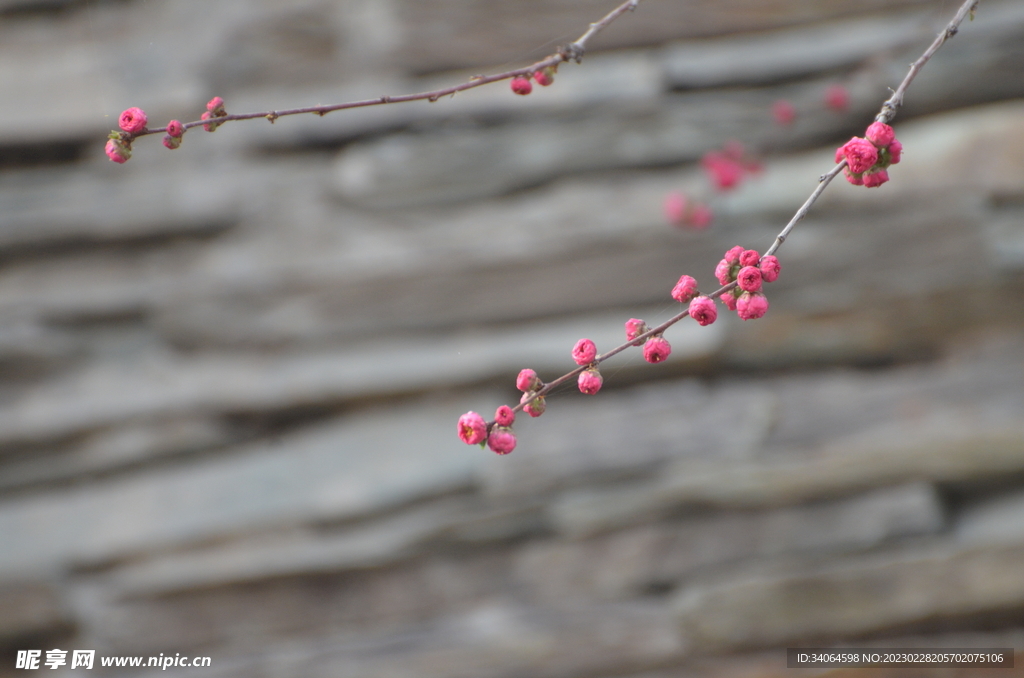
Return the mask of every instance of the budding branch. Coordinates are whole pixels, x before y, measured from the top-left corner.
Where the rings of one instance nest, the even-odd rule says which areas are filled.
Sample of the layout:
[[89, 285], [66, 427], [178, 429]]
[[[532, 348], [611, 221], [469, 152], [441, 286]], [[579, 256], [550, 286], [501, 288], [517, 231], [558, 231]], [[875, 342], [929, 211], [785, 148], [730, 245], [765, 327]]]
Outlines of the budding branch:
[[[903, 101], [904, 93], [921, 68], [947, 40], [956, 35], [963, 20], [976, 10], [979, 0], [966, 0], [951, 21], [921, 56], [912, 64], [908, 73], [890, 98], [884, 102], [876, 120], [887, 124], [894, 118]], [[557, 387], [590, 368], [634, 345], [640, 345], [648, 338], [660, 334], [689, 315], [689, 310], [684, 310], [663, 323], [632, 339], [596, 357], [592, 364], [580, 366], [553, 381], [546, 383], [532, 394], [534, 398], [545, 396]], [[807, 214], [827, 186], [848, 165], [845, 159], [819, 178], [818, 185], [778, 235], [770, 248], [765, 252], [764, 256], [773, 255], [783, 244], [792, 230]], [[734, 281], [705, 296], [716, 298], [736, 287], [738, 283]], [[530, 401], [524, 401], [512, 408], [514, 412], [521, 411]], [[492, 420], [487, 422], [488, 431], [496, 423]], [[621, 7], [616, 12], [627, 11]]]
[[[434, 102], [443, 97], [491, 83], [520, 76], [527, 76], [547, 68], [552, 68], [570, 60], [579, 63], [586, 50], [587, 43], [597, 34], [626, 12], [632, 11], [638, 6], [639, 0], [627, 0], [597, 22], [590, 24], [588, 30], [575, 41], [561, 48], [554, 54], [527, 67], [484, 76], [476, 76], [468, 82], [432, 91], [401, 95], [385, 96], [364, 100], [329, 105], [252, 113], [234, 114], [185, 123], [182, 126], [186, 129], [203, 125], [217, 125], [225, 122], [263, 118], [272, 122], [281, 117], [311, 113], [322, 116], [327, 113], [339, 110], [422, 100]], [[134, 136], [136, 137], [165, 132], [167, 127], [145, 129]]]

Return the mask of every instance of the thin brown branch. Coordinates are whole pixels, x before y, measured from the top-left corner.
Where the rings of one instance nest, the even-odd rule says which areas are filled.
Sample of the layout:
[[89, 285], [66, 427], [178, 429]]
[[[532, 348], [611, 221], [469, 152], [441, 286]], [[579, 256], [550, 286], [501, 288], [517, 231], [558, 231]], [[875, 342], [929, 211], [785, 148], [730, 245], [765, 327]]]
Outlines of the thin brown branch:
[[[640, 0], [626, 0], [597, 22], [591, 24], [577, 40], [563, 47], [556, 53], [526, 67], [484, 76], [477, 76], [465, 83], [431, 91], [400, 95], [382, 96], [370, 99], [327, 105], [252, 113], [235, 114], [184, 123], [184, 129], [210, 124], [220, 124], [225, 122], [263, 118], [272, 122], [281, 117], [310, 113], [322, 116], [330, 112], [347, 109], [423, 100], [434, 102], [443, 97], [498, 81], [529, 75], [548, 67], [556, 67], [560, 64], [571, 60], [579, 63], [590, 40], [620, 16], [635, 9]], [[146, 129], [135, 137], [166, 132], [166, 127]]]
[[[893, 119], [902, 104], [904, 93], [920, 69], [945, 42], [956, 34], [964, 18], [976, 10], [979, 0], [966, 0], [953, 19], [921, 56], [912, 64], [908, 73], [893, 95], [884, 103], [876, 120], [887, 123]], [[538, 397], [546, 395], [554, 389], [596, 364], [600, 363], [632, 346], [641, 345], [646, 338], [660, 334], [689, 315], [688, 310], [684, 310], [668, 320], [630, 341], [624, 343], [596, 357], [592, 364], [580, 366], [543, 386], [533, 394]], [[778, 235], [772, 245], [762, 256], [773, 255], [784, 243], [792, 230], [807, 214], [828, 185], [846, 166], [845, 159], [828, 172], [820, 176], [817, 186]], [[734, 281], [705, 296], [716, 298], [737, 286]], [[522, 410], [527, 403], [522, 402], [512, 408], [515, 413]], [[494, 425], [494, 421], [487, 421], [488, 430]], [[620, 6], [616, 11], [627, 11]]]
[[883, 104], [881, 112], [876, 116], [876, 120], [887, 124], [892, 120], [903, 103], [903, 99], [905, 92], [920, 70], [944, 43], [957, 34], [960, 25], [969, 14], [972, 18], [980, 0], [966, 0], [944, 30], [939, 33], [933, 42], [926, 50], [911, 66], [906, 76], [890, 98]]

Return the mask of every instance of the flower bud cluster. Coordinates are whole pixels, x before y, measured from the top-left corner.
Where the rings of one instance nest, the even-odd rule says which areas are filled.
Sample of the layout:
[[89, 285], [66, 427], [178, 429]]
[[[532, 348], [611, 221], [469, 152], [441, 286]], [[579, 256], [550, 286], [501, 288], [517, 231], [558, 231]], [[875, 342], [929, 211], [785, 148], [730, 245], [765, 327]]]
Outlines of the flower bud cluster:
[[877, 187], [890, 180], [886, 169], [893, 164], [900, 162], [903, 146], [895, 137], [892, 127], [884, 123], [875, 121], [867, 129], [864, 138], [854, 137], [836, 150], [835, 159], [837, 163], [845, 159], [848, 164], [844, 171], [846, 179], [852, 184], [868, 187]]
[[[226, 116], [227, 114], [224, 101], [221, 97], [216, 96], [207, 103], [207, 111], [201, 115], [201, 120], [209, 120]], [[222, 123], [207, 123], [203, 125], [205, 131], [212, 132], [216, 130]]]
[[[135, 137], [141, 134], [149, 133], [146, 126], [148, 121], [146, 113], [141, 108], [133, 107], [122, 112], [119, 117], [119, 126], [121, 130], [111, 132], [105, 147], [105, 153], [112, 162], [123, 163], [130, 159], [132, 150], [131, 145]], [[180, 147], [186, 128], [184, 124], [177, 120], [171, 120], [166, 127], [166, 133], [163, 139], [163, 145], [169, 149], [176, 149]], [[201, 117], [203, 121], [227, 116], [223, 98], [215, 97], [207, 103], [206, 110]], [[203, 125], [205, 130], [212, 132], [222, 123], [207, 123]]]
[[663, 204], [663, 209], [666, 220], [672, 225], [680, 227], [688, 226], [700, 230], [710, 225], [713, 220], [714, 216], [710, 207], [704, 203], [689, 199], [683, 192], [673, 191], [666, 195]]
[[[778, 259], [770, 255], [761, 257], [758, 252], [737, 246], [727, 251], [716, 269], [716, 276], [723, 285], [735, 282], [736, 288], [727, 292], [722, 300], [743, 319], [759, 318], [768, 310], [768, 302], [761, 290], [763, 283], [776, 281], [780, 271]], [[509, 454], [517, 443], [512, 428], [516, 411], [504, 405], [497, 409], [493, 423], [485, 422], [479, 414], [470, 411], [460, 417], [458, 424], [458, 436], [468, 444], [485, 445], [498, 454]], [[586, 395], [598, 394], [604, 384], [598, 368], [600, 359], [595, 342], [587, 338], [580, 338], [572, 348], [571, 357], [579, 367], [553, 383], [559, 383], [578, 371], [577, 386]], [[699, 292], [696, 279], [688, 275], [682, 275], [671, 291], [671, 297], [681, 303], [688, 303], [688, 314], [703, 327], [717, 320], [717, 308], [713, 299]], [[672, 347], [661, 333], [650, 335], [651, 329], [642, 319], [632, 318], [625, 322], [626, 341], [632, 346], [642, 346], [644, 359], [653, 365], [670, 358]], [[516, 387], [523, 392], [520, 402], [523, 410], [535, 418], [545, 411], [544, 384], [533, 369], [520, 370], [516, 380]]]
[[167, 132], [163, 140], [163, 145], [169, 149], [176, 149], [180, 147], [185, 128], [181, 122], [177, 120], [171, 120], [167, 126]]
[[516, 447], [516, 438], [511, 428], [515, 418], [513, 410], [507, 406], [503, 405], [496, 410], [494, 424], [489, 426], [478, 413], [471, 411], [464, 414], [458, 420], [458, 437], [467, 444], [487, 445], [494, 452], [502, 455], [510, 453]]
[[553, 84], [556, 67], [552, 66], [548, 66], [530, 74], [530, 73], [513, 78], [510, 83], [511, 90], [516, 94], [524, 96], [530, 94], [533, 88], [531, 80], [541, 86], [546, 87]]
[[727, 191], [737, 188], [747, 174], [758, 174], [762, 169], [761, 164], [754, 158], [749, 157], [743, 145], [734, 139], [725, 144], [722, 150], [715, 150], [705, 153], [701, 161], [702, 167], [709, 176], [714, 186], [721, 191]]
[[[671, 355], [671, 344], [660, 334], [641, 339], [637, 338], [651, 330], [643, 320], [634, 318], [625, 322], [626, 339], [634, 346], [643, 346], [643, 354], [645, 361], [654, 364], [665, 361]], [[682, 276], [679, 282], [673, 290], [673, 297], [677, 298], [690, 296], [691, 284], [693, 294], [696, 294], [696, 282], [690, 276]]]
[[588, 395], [594, 395], [600, 390], [603, 380], [594, 361], [598, 358], [596, 346], [592, 340], [584, 338], [578, 341], [572, 351], [572, 358], [579, 366], [589, 366], [586, 370], [580, 373], [578, 379], [578, 387], [581, 392]]
[[523, 410], [532, 417], [538, 417], [542, 415], [546, 408], [545, 398], [536, 394], [544, 385], [534, 370], [527, 368], [520, 371], [516, 383], [518, 389], [523, 392], [520, 402], [524, 404]]
[[145, 131], [148, 120], [145, 112], [141, 108], [133, 107], [122, 112], [119, 117], [118, 122], [121, 131], [112, 131], [109, 135], [105, 147], [105, 153], [111, 161], [121, 164], [125, 163], [131, 157], [132, 149], [131, 144], [135, 137]]
[[756, 319], [764, 316], [770, 306], [762, 290], [763, 283], [771, 283], [777, 279], [781, 269], [778, 259], [772, 255], [760, 256], [756, 250], [746, 250], [739, 245], [727, 251], [715, 270], [716, 277], [720, 284], [727, 285], [735, 281], [736, 287], [724, 293], [721, 298], [728, 309], [736, 311], [739, 317], [745, 320]]

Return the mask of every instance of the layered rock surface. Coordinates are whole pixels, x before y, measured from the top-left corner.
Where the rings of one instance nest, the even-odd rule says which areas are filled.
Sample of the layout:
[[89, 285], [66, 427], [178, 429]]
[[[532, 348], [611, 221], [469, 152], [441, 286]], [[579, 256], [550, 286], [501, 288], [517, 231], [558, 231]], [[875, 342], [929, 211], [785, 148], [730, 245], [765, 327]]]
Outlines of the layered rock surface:
[[[988, 1], [915, 80], [895, 129], [906, 150], [889, 183], [874, 191], [836, 182], [786, 241], [767, 317], [746, 323], [723, 311], [714, 326], [675, 325], [669, 362], [649, 366], [633, 350], [606, 363], [598, 396], [563, 391], [550, 398], [545, 417], [517, 421], [518, 449], [503, 459], [456, 440], [457, 415], [515, 401], [514, 374], [527, 365], [549, 380], [573, 367], [568, 350], [583, 335], [605, 350], [620, 342], [625, 318], [661, 322], [680, 310], [667, 293], [683, 272], [709, 287], [720, 253], [737, 243], [763, 251], [830, 167], [835, 146], [861, 131], [953, 10], [921, 2], [646, 2], [599, 35], [581, 64], [562, 65], [554, 85], [517, 98], [501, 83], [442, 100], [227, 125], [211, 136], [195, 128], [174, 153], [147, 136], [124, 167], [106, 161], [101, 142], [122, 108], [141, 105], [154, 125], [195, 118], [214, 93], [239, 113], [426, 90], [541, 58], [612, 8], [604, 3], [344, 2], [92, 3], [0, 0], [0, 467], [0, 676], [12, 674], [17, 649], [96, 649], [99, 655], [210, 655], [212, 676], [640, 676], [783, 676], [785, 648], [801, 645], [1024, 647], [1024, 311], [1019, 292], [1024, 276], [1024, 11], [1017, 1]], [[734, 138], [761, 157], [765, 169], [731, 193], [715, 193], [698, 165], [702, 155]], [[682, 231], [665, 224], [661, 202], [674, 189], [710, 202], [717, 218], [708, 231]], [[850, 108], [832, 112], [822, 102], [827, 86], [846, 85]], [[781, 128], [769, 111], [779, 98], [795, 104], [797, 121]]]

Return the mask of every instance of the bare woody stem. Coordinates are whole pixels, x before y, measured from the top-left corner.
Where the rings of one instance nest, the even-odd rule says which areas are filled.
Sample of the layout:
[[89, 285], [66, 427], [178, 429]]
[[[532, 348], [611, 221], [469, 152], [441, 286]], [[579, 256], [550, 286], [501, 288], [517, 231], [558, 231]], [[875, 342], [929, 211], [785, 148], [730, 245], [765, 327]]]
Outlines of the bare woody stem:
[[[253, 113], [235, 114], [184, 123], [185, 129], [203, 125], [262, 118], [272, 122], [281, 117], [312, 113], [322, 116], [333, 111], [395, 103], [423, 100], [434, 102], [441, 98], [494, 82], [516, 77], [530, 75], [537, 71], [572, 60], [579, 63], [586, 50], [587, 43], [598, 33], [620, 16], [636, 8], [641, 0], [626, 0], [597, 22], [591, 24], [585, 33], [575, 41], [563, 47], [556, 53], [529, 66], [486, 76], [476, 76], [468, 82], [432, 91], [392, 96], [387, 95], [371, 99], [328, 105]], [[166, 132], [166, 127], [145, 129], [134, 137]]]
[[[876, 120], [887, 123], [893, 119], [902, 104], [904, 93], [920, 69], [943, 44], [957, 33], [964, 18], [976, 10], [979, 0], [966, 0], [952, 20], [918, 60], [912, 64], [908, 73], [891, 98], [884, 102]], [[688, 310], [684, 310], [666, 321], [631, 340], [616, 347], [596, 357], [592, 363], [580, 366], [543, 386], [534, 393], [534, 397], [545, 396], [557, 387], [583, 372], [632, 346], [640, 346], [647, 338], [660, 334], [689, 315]], [[772, 255], [781, 247], [796, 224], [803, 219], [831, 181], [847, 166], [845, 158], [827, 173], [820, 176], [818, 185], [778, 235], [772, 245], [763, 256]], [[705, 296], [716, 298], [736, 287], [737, 283], [734, 281]], [[512, 408], [515, 413], [522, 410], [529, 401], [525, 401]], [[494, 421], [487, 421], [488, 430], [493, 425]], [[627, 11], [621, 7], [616, 12]]]
[[906, 90], [917, 74], [924, 65], [945, 42], [957, 34], [960, 25], [969, 13], [972, 18], [980, 0], [966, 0], [944, 30], [939, 33], [934, 41], [926, 50], [911, 66], [906, 76], [890, 98], [884, 103], [880, 112], [876, 117], [877, 121], [889, 124], [903, 104], [903, 98]]

